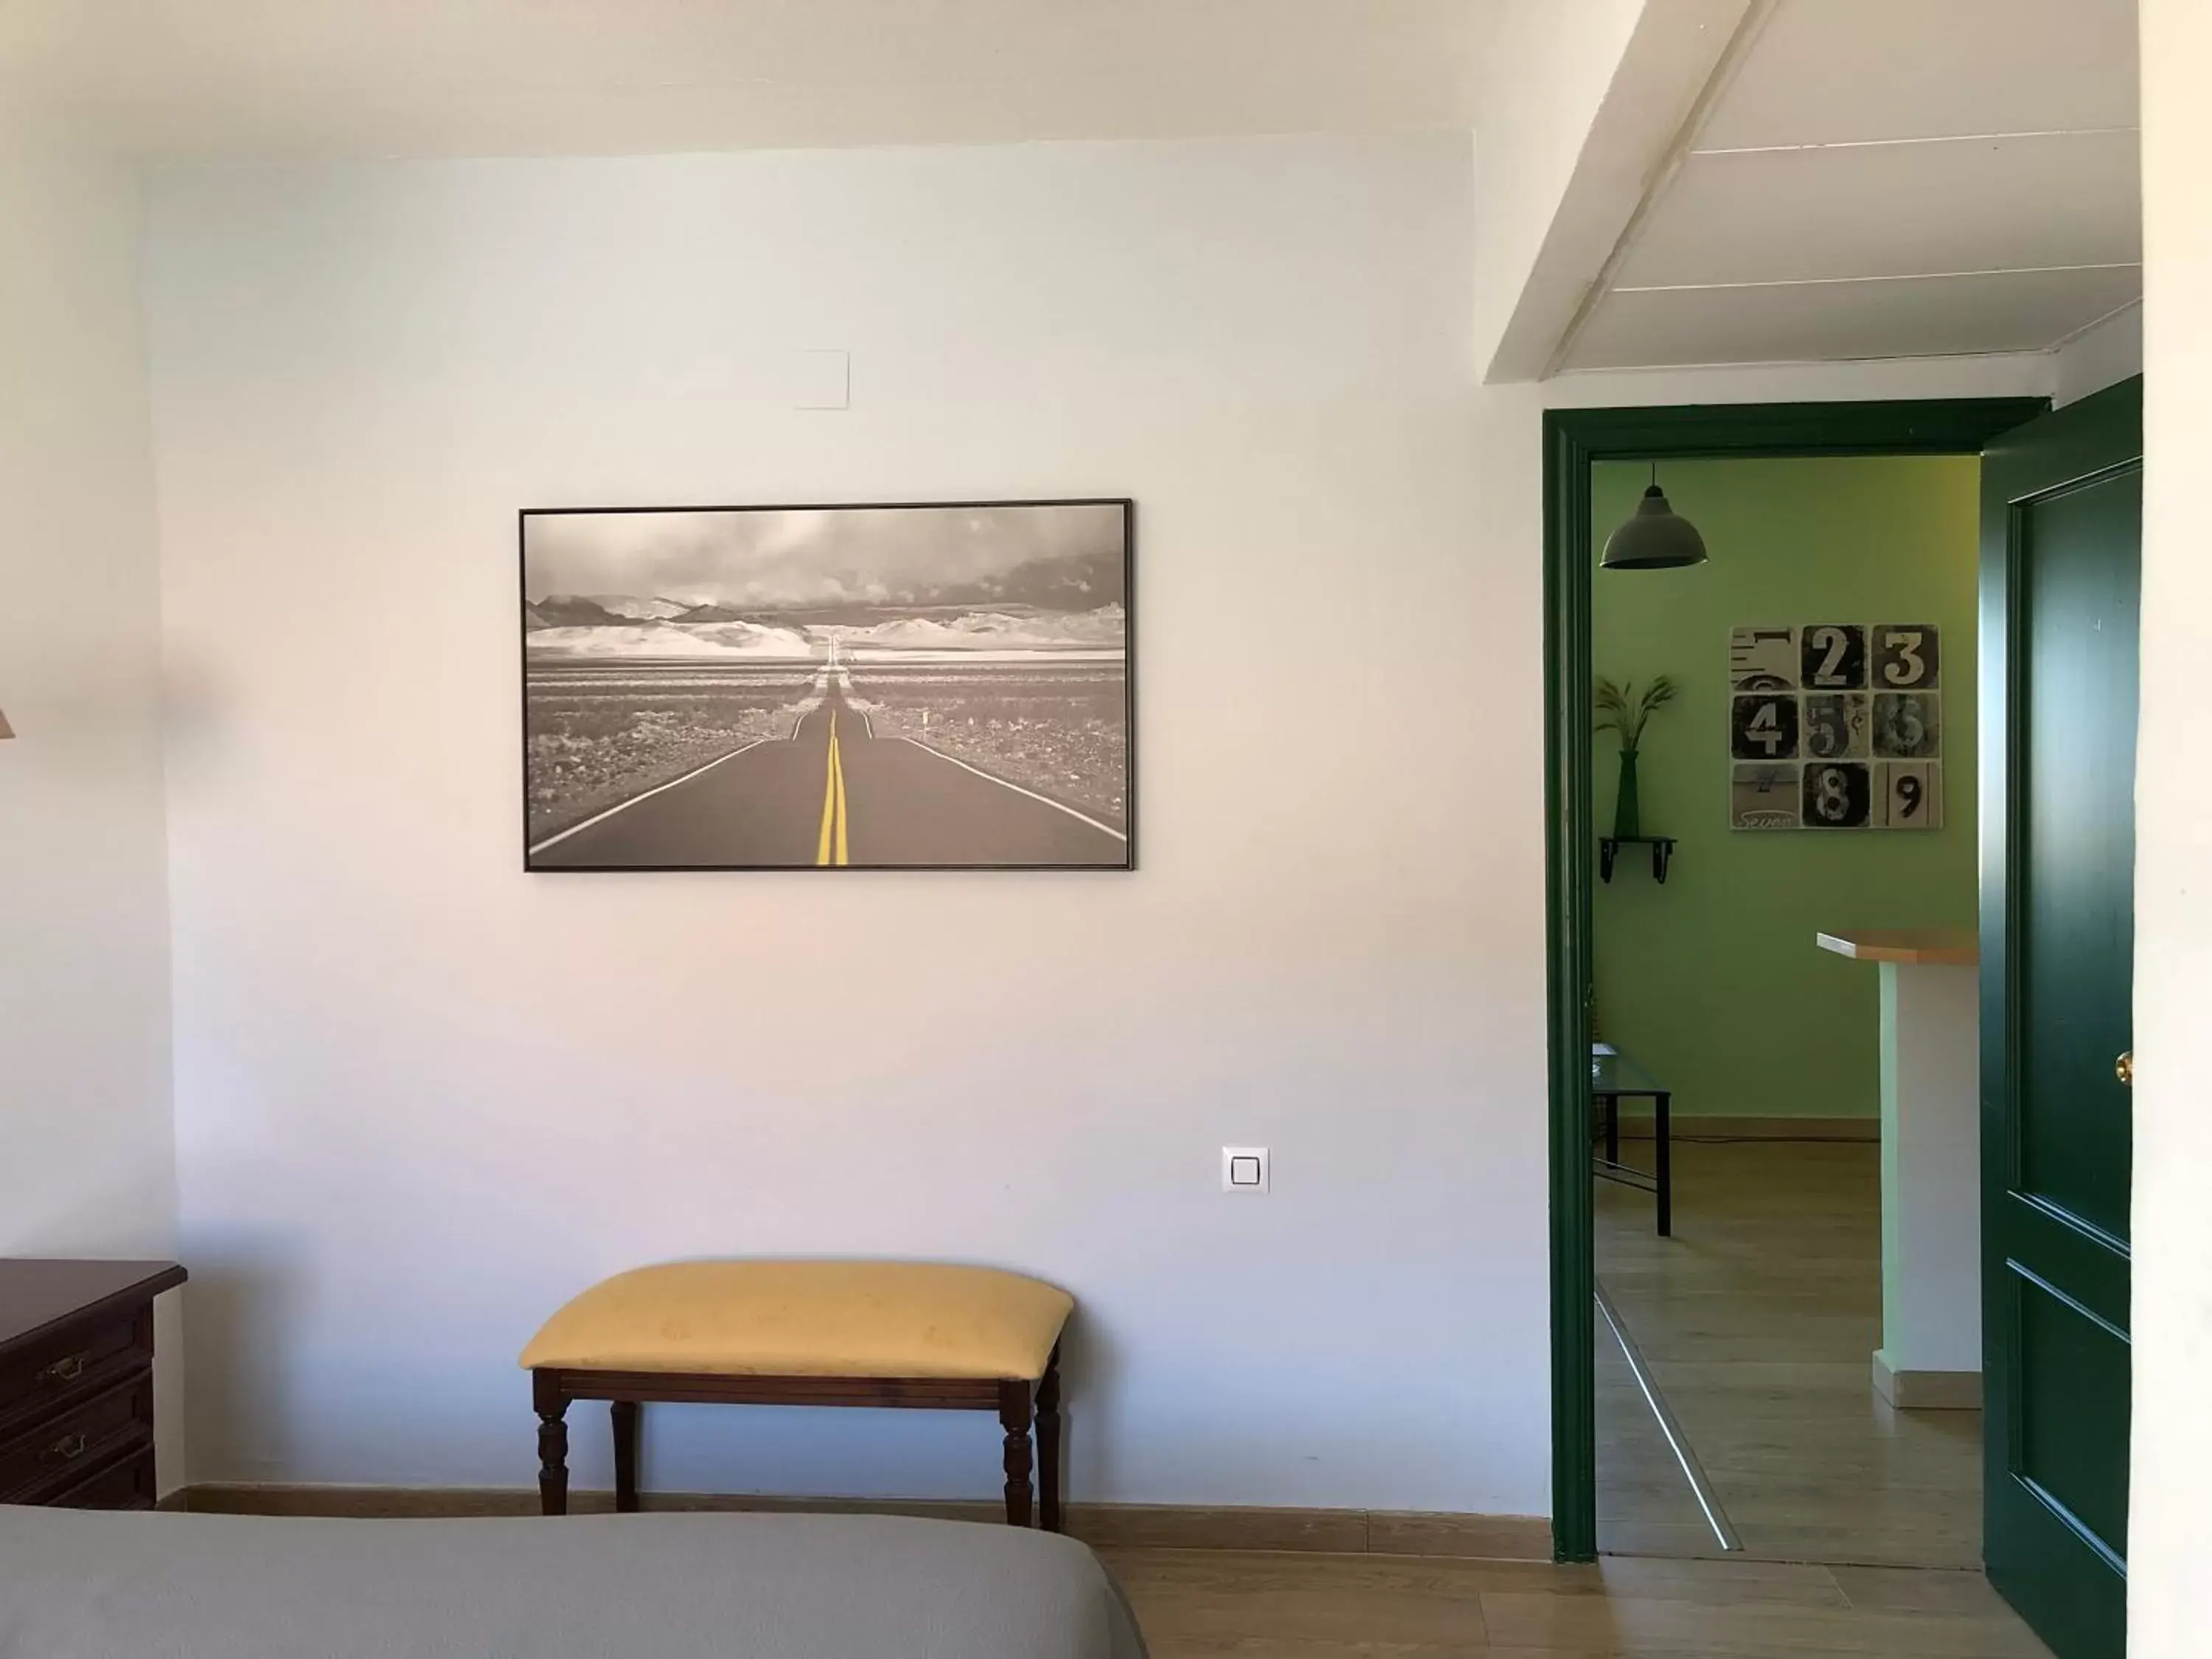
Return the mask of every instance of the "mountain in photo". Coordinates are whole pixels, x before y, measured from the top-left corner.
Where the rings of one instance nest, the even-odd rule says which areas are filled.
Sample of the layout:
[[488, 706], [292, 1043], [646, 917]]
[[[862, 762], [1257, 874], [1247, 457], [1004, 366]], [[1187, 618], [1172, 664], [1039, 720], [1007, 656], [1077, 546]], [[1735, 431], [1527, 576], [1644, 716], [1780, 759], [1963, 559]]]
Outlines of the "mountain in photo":
[[617, 619], [631, 622], [671, 621], [682, 617], [691, 607], [681, 602], [658, 597], [642, 598], [617, 594], [586, 595], [589, 600]]
[[550, 594], [528, 605], [526, 610], [539, 619], [532, 625], [541, 627], [580, 627], [616, 625], [623, 620], [592, 599], [575, 594]]

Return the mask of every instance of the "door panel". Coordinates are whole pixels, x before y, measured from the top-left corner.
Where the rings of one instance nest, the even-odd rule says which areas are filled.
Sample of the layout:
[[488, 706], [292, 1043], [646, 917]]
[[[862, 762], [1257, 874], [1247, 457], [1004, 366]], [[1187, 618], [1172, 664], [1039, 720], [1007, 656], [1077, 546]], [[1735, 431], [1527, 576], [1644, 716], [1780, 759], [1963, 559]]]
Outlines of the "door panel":
[[2131, 1103], [2114, 1066], [2130, 1044], [2135, 753], [2141, 514], [2141, 380], [2130, 381], [2025, 425], [1990, 445], [1984, 467], [1982, 1066], [1984, 1223], [1985, 1554], [1991, 1579], [2063, 1659], [2120, 1659], [2124, 1652], [2130, 1370], [2128, 1322]]
[[2128, 1097], [2113, 1069], [2129, 1030], [2133, 926], [2131, 889], [2141, 509], [2140, 471], [2133, 468], [2023, 505], [2024, 659], [2019, 685], [2026, 741], [2019, 756], [2021, 930], [2015, 939], [2022, 1013], [2019, 1039], [2022, 1188], [2119, 1238], [2127, 1236], [2131, 1146]]
[[2127, 1513], [2128, 1419], [2106, 1409], [2113, 1398], [2127, 1396], [2130, 1377], [2128, 1342], [2123, 1332], [2047, 1284], [2014, 1271], [2020, 1328], [2017, 1474], [2035, 1487], [2039, 1498], [2070, 1516], [2082, 1532], [2106, 1546], [2117, 1561], [2124, 1561]]

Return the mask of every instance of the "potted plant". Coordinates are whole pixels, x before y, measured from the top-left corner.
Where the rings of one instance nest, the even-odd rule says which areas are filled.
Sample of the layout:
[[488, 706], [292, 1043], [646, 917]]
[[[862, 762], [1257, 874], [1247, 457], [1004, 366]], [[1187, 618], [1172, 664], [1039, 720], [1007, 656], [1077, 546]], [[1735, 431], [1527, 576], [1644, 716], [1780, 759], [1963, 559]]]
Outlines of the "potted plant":
[[1679, 691], [1670, 677], [1657, 675], [1639, 695], [1632, 680], [1619, 685], [1601, 676], [1595, 684], [1595, 731], [1615, 731], [1620, 741], [1620, 765], [1613, 838], [1617, 841], [1636, 840], [1641, 836], [1637, 759], [1642, 737], [1652, 713], [1674, 701]]

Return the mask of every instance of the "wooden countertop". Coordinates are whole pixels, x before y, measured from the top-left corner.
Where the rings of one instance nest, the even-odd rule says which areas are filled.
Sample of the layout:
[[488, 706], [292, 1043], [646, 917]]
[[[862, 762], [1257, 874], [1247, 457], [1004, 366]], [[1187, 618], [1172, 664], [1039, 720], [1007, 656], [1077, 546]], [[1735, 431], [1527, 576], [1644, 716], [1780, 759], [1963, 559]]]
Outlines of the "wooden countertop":
[[1972, 932], [1957, 929], [1872, 929], [1817, 933], [1819, 947], [1853, 959], [1922, 965], [1976, 965], [1978, 961], [1978, 940]]

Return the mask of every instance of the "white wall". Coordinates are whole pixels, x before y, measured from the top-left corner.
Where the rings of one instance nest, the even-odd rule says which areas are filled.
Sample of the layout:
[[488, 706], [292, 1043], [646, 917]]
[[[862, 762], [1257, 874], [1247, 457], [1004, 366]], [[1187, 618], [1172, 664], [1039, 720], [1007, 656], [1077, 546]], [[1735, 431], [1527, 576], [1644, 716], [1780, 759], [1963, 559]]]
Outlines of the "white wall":
[[[0, 744], [0, 1255], [167, 1256], [174, 1248], [175, 1201], [168, 1076], [167, 951], [159, 696], [158, 594], [146, 388], [137, 316], [140, 193], [127, 167], [21, 149], [0, 149], [0, 705], [19, 736]], [[182, 1479], [165, 1443], [164, 1479]]]
[[140, 198], [129, 168], [87, 160], [0, 152], [0, 703], [18, 734], [0, 756], [0, 1050], [8, 1059], [0, 1074], [0, 1254], [159, 1252], [173, 1243], [174, 1205], [167, 1081], [166, 919], [158, 695], [158, 600], [146, 394], [136, 296]]
[[2130, 1546], [2130, 1652], [2139, 1659], [2194, 1659], [2212, 1622], [2212, 1583], [2203, 1569], [2203, 1492], [2212, 1485], [2212, 1424], [2203, 1407], [2212, 1355], [2212, 1218], [2191, 1171], [2200, 1165], [2206, 1093], [2197, 1066], [2212, 1011], [2212, 790], [2204, 763], [2203, 631], [2212, 613], [2212, 568], [2202, 532], [2204, 459], [2212, 434], [2212, 214], [2203, 185], [2212, 125], [2203, 88], [2212, 71], [2212, 13], [2198, 0], [2146, 0], [2142, 8], [2145, 238], [2146, 454], [2141, 721], [2137, 778], [2133, 1352], [2135, 1359]]
[[[195, 1478], [526, 1484], [535, 1467], [520, 1346], [543, 1314], [600, 1274], [688, 1254], [866, 1252], [999, 1261], [1062, 1281], [1083, 1304], [1073, 1357], [1074, 1490], [1085, 1498], [1543, 1511], [1547, 1492], [1538, 595], [1534, 547], [1486, 548], [1464, 292], [1470, 237], [1463, 137], [177, 171], [156, 185], [149, 270], [169, 669], [180, 701], [170, 745], [179, 1143], [185, 1236], [196, 1273]], [[1142, 870], [1135, 875], [526, 876], [519, 866], [514, 513], [519, 506], [1090, 494], [1138, 498]], [[981, 1493], [996, 1491], [996, 1427], [934, 1416], [664, 1411], [647, 1479], [665, 1487]], [[850, 349], [853, 410], [795, 414], [781, 392], [789, 349]], [[1222, 1196], [1218, 1147], [1272, 1145], [1273, 1196]], [[578, 1479], [607, 1480], [601, 1434], [579, 1436]]]
[[[1075, 1489], [1087, 1498], [1542, 1512], [1548, 1502], [1540, 782], [1540, 410], [1548, 403], [1999, 394], [2048, 389], [2049, 358], [1611, 376], [1477, 391], [1463, 295], [1472, 220], [1465, 143], [1395, 138], [176, 172], [157, 185], [149, 276], [168, 634], [179, 1151], [185, 1241], [196, 1271], [195, 1478], [526, 1484], [534, 1465], [519, 1348], [542, 1313], [592, 1278], [639, 1261], [703, 1252], [875, 1252], [996, 1261], [1059, 1278], [1084, 1304], [1073, 1356]], [[1134, 876], [526, 877], [518, 870], [512, 515], [517, 505], [1104, 492], [1138, 497], [1144, 870]], [[996, 1486], [988, 1425], [927, 1418], [663, 1411], [647, 1477], [660, 1486], [982, 1494]], [[854, 410], [798, 415], [781, 394], [790, 347], [853, 350]], [[1277, 1189], [1263, 1201], [1217, 1193], [1217, 1146], [1272, 1144]], [[607, 1480], [602, 1437], [578, 1436], [579, 1480]]]

